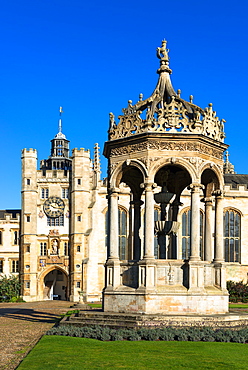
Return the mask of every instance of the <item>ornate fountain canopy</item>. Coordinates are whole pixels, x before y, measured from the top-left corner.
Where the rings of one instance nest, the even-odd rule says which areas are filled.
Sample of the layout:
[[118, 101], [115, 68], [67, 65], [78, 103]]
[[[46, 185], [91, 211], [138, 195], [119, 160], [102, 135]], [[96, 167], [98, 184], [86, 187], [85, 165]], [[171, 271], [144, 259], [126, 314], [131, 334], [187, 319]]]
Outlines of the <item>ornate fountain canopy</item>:
[[175, 194], [168, 191], [168, 190], [166, 186], [167, 185], [163, 185], [162, 190], [161, 192], [157, 193], [154, 194], [154, 198], [156, 202], [157, 203], [166, 205], [170, 203], [171, 200]]
[[193, 97], [191, 94], [189, 103], [180, 97], [180, 89], [176, 93], [172, 85], [170, 78], [172, 71], [169, 67], [169, 59], [168, 55], [169, 49], [166, 48], [167, 40], [162, 40], [162, 46], [157, 48], [157, 56], [160, 61], [160, 67], [157, 71], [159, 77], [157, 85], [154, 91], [150, 97], [144, 100], [141, 93], [138, 102], [133, 105], [129, 99], [127, 108], [122, 109], [123, 115], [118, 116], [119, 122], [116, 124], [114, 114], [110, 112], [109, 140], [113, 140], [128, 137], [146, 132], [171, 133], [179, 133], [198, 134], [203, 135], [223, 143], [225, 137], [224, 130], [224, 124], [225, 120], [219, 120], [212, 108], [211, 102], [207, 108], [203, 109], [193, 104]]

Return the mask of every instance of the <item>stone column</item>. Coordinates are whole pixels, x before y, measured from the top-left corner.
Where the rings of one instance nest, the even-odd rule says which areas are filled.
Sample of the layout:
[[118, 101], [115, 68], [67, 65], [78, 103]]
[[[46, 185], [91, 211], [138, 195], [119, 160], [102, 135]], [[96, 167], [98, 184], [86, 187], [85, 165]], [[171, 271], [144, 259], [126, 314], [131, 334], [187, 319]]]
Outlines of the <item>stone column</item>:
[[215, 245], [214, 262], [218, 262], [219, 263], [224, 262], [224, 257], [223, 236], [223, 192], [220, 190], [216, 190], [213, 194], [215, 197]]
[[121, 284], [120, 268], [119, 251], [119, 239], [118, 216], [118, 198], [119, 188], [110, 188], [108, 194], [109, 218], [109, 256], [105, 265], [106, 269], [106, 278], [105, 283], [106, 281], [105, 293], [119, 287]]
[[153, 183], [146, 183], [141, 185], [145, 190], [145, 220], [144, 241], [144, 259], [154, 259], [154, 205], [153, 188], [157, 185]]
[[111, 188], [109, 191], [108, 199], [109, 209], [110, 214], [109, 215], [109, 259], [119, 259], [119, 241], [118, 234], [119, 236], [118, 223], [118, 197], [119, 189], [117, 188]]
[[176, 222], [178, 221], [178, 217], [179, 207], [183, 205], [184, 204], [180, 202], [180, 198], [174, 198], [176, 199], [172, 202], [171, 206], [172, 210], [172, 221], [176, 221]]
[[133, 259], [136, 260], [140, 260], [141, 252], [141, 242], [139, 234], [139, 232], [141, 224], [141, 206], [143, 203], [144, 202], [140, 200], [136, 200], [131, 202], [134, 208], [133, 216]]
[[213, 201], [211, 197], [206, 197], [208, 198], [204, 198], [205, 206], [205, 213], [204, 242], [204, 249], [205, 253], [204, 259], [207, 261], [212, 261], [213, 257], [212, 254], [212, 222], [211, 224], [212, 216], [212, 207]]
[[[172, 208], [172, 221], [178, 222], [178, 217], [179, 207], [183, 205], [184, 204], [180, 202], [180, 198], [178, 198], [176, 197], [171, 206]], [[170, 237], [172, 242], [171, 247], [172, 247], [170, 255], [170, 258], [175, 259], [177, 259], [177, 235], [173, 233]]]
[[200, 259], [199, 247], [200, 243], [200, 191], [203, 187], [203, 185], [197, 183], [193, 183], [187, 188], [192, 191], [191, 192], [191, 250], [190, 261], [199, 261]]

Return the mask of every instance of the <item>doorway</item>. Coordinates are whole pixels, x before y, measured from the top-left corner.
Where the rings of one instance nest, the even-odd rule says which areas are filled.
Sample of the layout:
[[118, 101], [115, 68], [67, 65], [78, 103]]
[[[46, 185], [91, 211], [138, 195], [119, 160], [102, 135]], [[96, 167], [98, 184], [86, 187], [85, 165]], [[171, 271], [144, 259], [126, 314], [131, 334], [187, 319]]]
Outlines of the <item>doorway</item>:
[[67, 300], [67, 277], [65, 273], [58, 269], [54, 269], [47, 274], [44, 279], [44, 292], [43, 296], [44, 300]]

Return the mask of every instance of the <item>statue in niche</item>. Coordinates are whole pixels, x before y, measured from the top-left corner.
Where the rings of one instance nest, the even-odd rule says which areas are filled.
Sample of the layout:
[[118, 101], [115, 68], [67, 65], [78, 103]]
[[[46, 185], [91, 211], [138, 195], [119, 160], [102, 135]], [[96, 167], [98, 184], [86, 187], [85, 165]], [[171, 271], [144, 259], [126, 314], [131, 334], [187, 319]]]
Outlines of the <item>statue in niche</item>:
[[50, 254], [57, 255], [58, 253], [58, 243], [57, 239], [53, 239], [52, 242], [52, 253]]

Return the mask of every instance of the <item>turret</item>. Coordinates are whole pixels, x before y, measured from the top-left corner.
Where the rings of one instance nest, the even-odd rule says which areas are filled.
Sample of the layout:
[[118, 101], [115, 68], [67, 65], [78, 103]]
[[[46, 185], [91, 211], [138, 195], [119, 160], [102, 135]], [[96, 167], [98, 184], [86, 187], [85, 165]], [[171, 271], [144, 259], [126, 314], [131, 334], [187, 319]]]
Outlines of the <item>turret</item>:
[[71, 259], [70, 263], [71, 273], [70, 279], [71, 287], [71, 294], [70, 299], [74, 301], [78, 299], [78, 293], [82, 287], [81, 284], [82, 272], [81, 267], [76, 267], [82, 265], [82, 260], [85, 259], [87, 253], [89, 229], [90, 225], [89, 220], [89, 208], [91, 201], [90, 193], [91, 173], [90, 151], [83, 148], [77, 149], [76, 147], [72, 152], [72, 172], [71, 195], [71, 224], [70, 228], [71, 240]]
[[[37, 199], [38, 195], [37, 186], [37, 151], [34, 149], [23, 149], [22, 154], [22, 190], [21, 233], [21, 266], [20, 273], [22, 284], [22, 294], [31, 297], [35, 297], [37, 293], [36, 286], [36, 277], [37, 261], [36, 257], [37, 241]], [[26, 296], [25, 299], [29, 299]]]
[[40, 163], [40, 169], [44, 171], [45, 170], [71, 170], [71, 160], [69, 157], [69, 140], [67, 140], [65, 135], [62, 132], [62, 107], [60, 107], [59, 114], [58, 128], [58, 132], [55, 137], [51, 141], [51, 153], [48, 159], [46, 160], [42, 160]]
[[97, 142], [94, 147], [94, 158], [93, 163], [94, 181], [93, 185], [96, 189], [99, 186], [100, 182], [101, 168], [100, 159], [99, 150], [99, 146]]

